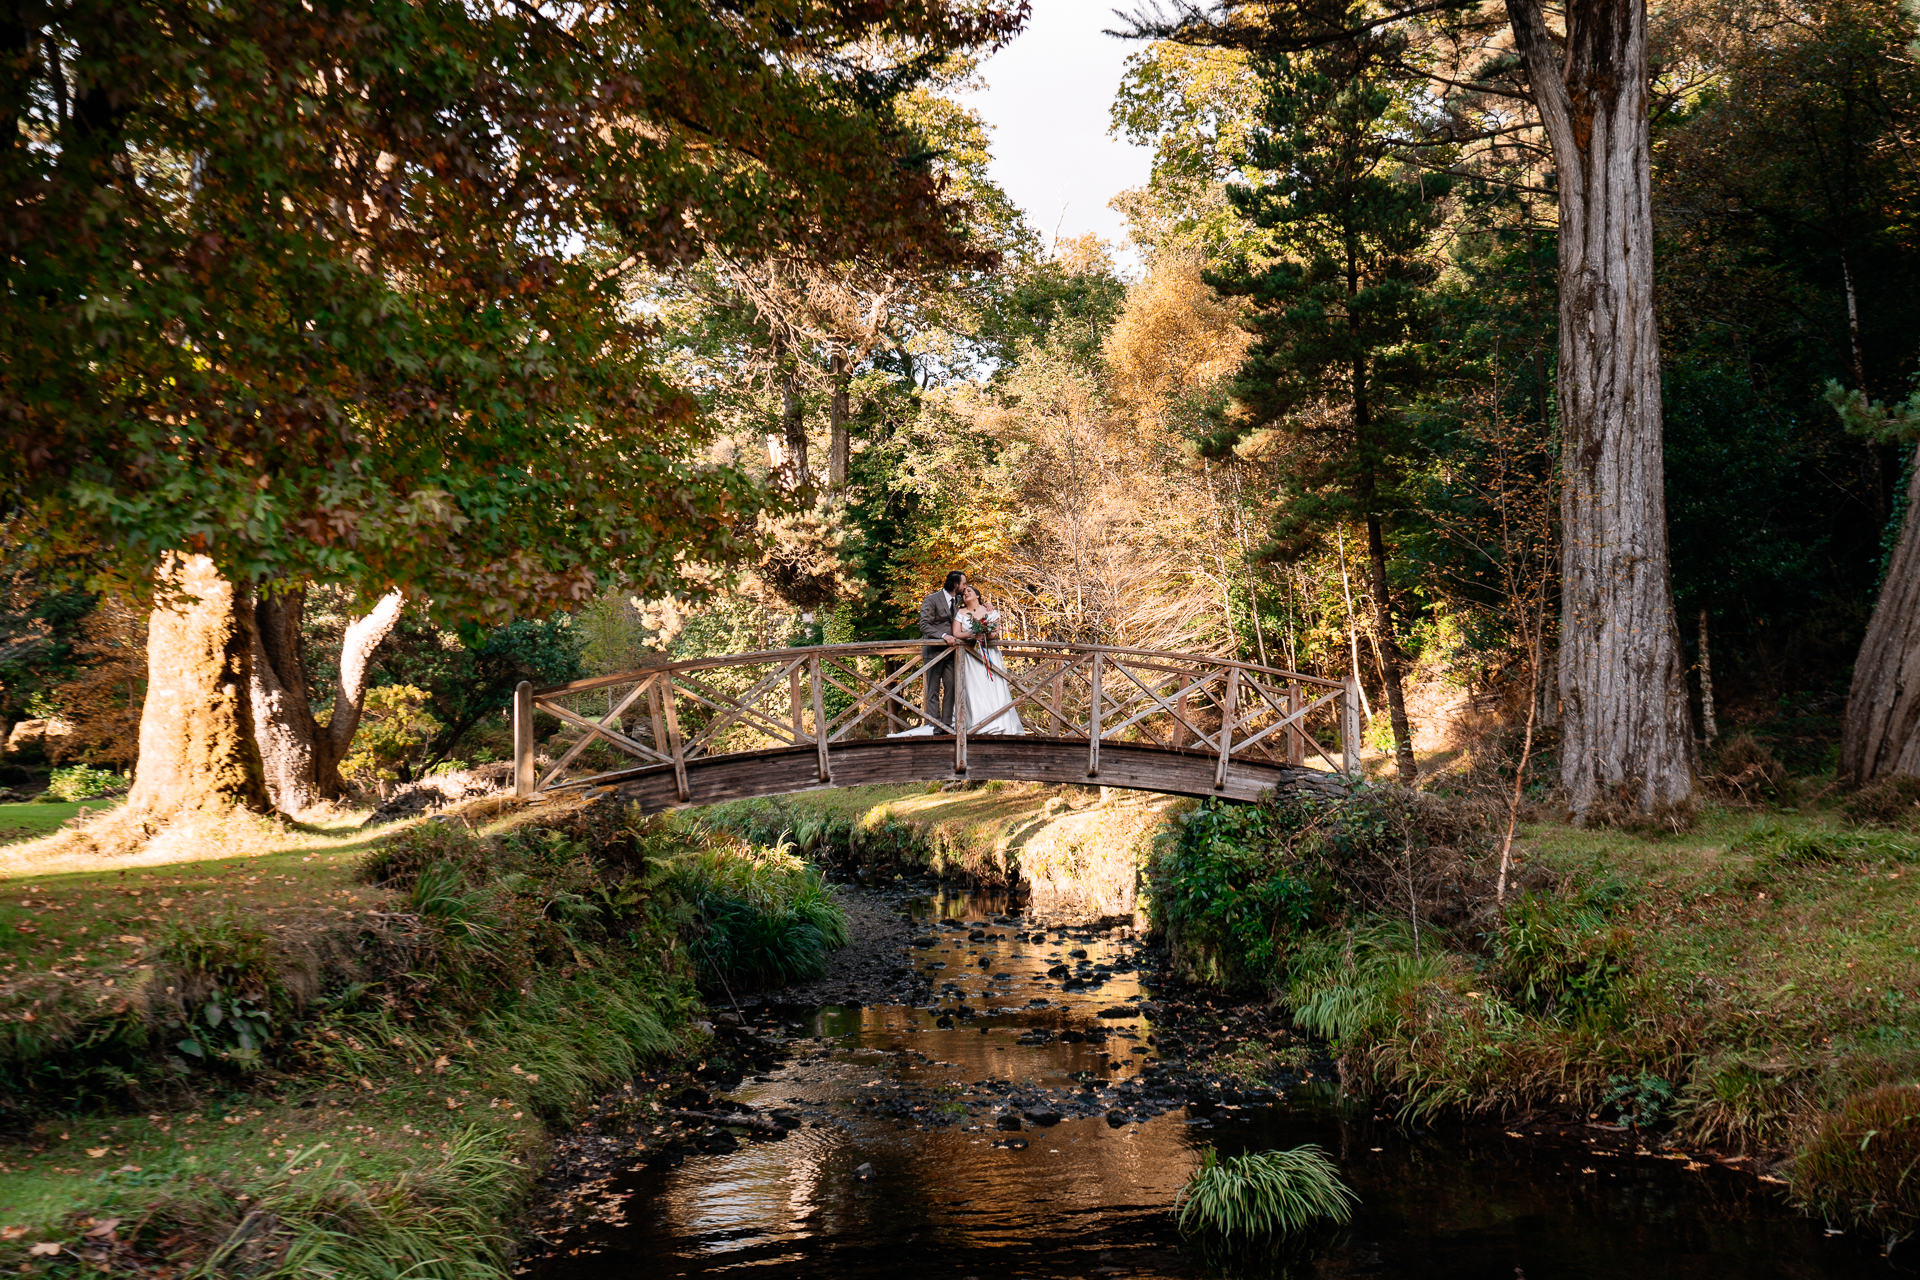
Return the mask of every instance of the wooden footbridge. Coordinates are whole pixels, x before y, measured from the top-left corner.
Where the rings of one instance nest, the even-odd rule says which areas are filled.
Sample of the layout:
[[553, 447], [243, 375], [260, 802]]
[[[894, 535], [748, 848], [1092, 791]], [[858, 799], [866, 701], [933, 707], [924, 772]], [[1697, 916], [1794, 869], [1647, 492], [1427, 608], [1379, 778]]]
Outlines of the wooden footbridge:
[[1006, 779], [1109, 786], [1191, 796], [1252, 800], [1271, 787], [1340, 793], [1359, 768], [1358, 697], [1350, 684], [1209, 656], [1047, 642], [1001, 643], [1011, 707], [982, 718], [966, 707], [964, 681], [956, 681], [953, 720], [929, 723], [921, 704], [928, 668], [917, 640], [820, 646], [671, 663], [539, 689], [522, 682], [514, 703], [516, 793], [523, 797], [589, 786], [610, 787], [649, 810], [837, 786], [946, 780]]

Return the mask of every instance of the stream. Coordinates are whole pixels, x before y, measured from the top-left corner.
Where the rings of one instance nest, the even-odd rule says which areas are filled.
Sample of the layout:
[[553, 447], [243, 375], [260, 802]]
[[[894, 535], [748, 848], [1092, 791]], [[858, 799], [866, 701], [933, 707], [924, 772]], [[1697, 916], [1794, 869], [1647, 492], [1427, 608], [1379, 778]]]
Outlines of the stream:
[[1354, 1218], [1281, 1275], [1533, 1280], [1555, 1277], [1800, 1278], [1909, 1274], [1882, 1259], [1876, 1242], [1823, 1230], [1749, 1172], [1579, 1136], [1512, 1134], [1497, 1127], [1408, 1126], [1343, 1102], [1308, 1061], [1277, 1090], [1235, 1090], [1182, 1071], [1180, 1041], [1155, 1022], [1156, 994], [1135, 969], [1139, 946], [1121, 931], [1038, 928], [1000, 896], [947, 890], [910, 904], [922, 930], [900, 958], [903, 1004], [745, 1009], [753, 1030], [785, 1039], [786, 1057], [725, 1094], [680, 1098], [679, 1106], [722, 1112], [739, 1103], [789, 1130], [782, 1135], [716, 1128], [700, 1149], [665, 1151], [650, 1134], [593, 1190], [610, 1208], [520, 1269], [537, 1280], [703, 1277], [1181, 1277], [1208, 1274], [1175, 1228], [1168, 1206], [1209, 1144], [1223, 1155], [1313, 1142], [1329, 1152], [1360, 1199]]

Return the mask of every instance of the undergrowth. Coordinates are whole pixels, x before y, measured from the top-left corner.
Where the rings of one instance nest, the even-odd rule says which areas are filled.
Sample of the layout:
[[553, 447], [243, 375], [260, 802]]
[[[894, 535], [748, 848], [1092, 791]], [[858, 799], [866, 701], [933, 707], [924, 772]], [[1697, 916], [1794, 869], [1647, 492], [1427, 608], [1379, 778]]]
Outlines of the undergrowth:
[[1152, 865], [1152, 918], [1178, 968], [1196, 982], [1268, 993], [1339, 1063], [1342, 1085], [1404, 1115], [1541, 1113], [1623, 1125], [1656, 1142], [1748, 1153], [1789, 1180], [1803, 1203], [1834, 1220], [1872, 1224], [1894, 1238], [1920, 1226], [1920, 1200], [1908, 1185], [1920, 1148], [1912, 1130], [1920, 1102], [1920, 841], [1883, 827], [1904, 821], [1910, 798], [1894, 787], [1840, 815], [1709, 810], [1691, 832], [1531, 828], [1506, 901], [1494, 901], [1495, 857], [1485, 840], [1441, 831], [1414, 792], [1370, 784], [1343, 802], [1288, 800], [1249, 806], [1204, 805], [1165, 833]]
[[[175, 913], [112, 969], [12, 974], [0, 996], [0, 1105], [23, 1140], [0, 1148], [0, 1197], [22, 1215], [0, 1235], [0, 1265], [48, 1275], [105, 1270], [132, 1274], [498, 1277], [511, 1259], [510, 1222], [545, 1149], [544, 1129], [686, 1039], [701, 980], [758, 980], [803, 930], [810, 964], [844, 941], [844, 921], [821, 877], [787, 850], [765, 850], [670, 819], [640, 819], [603, 805], [532, 814], [487, 836], [454, 821], [419, 824], [380, 842], [357, 863], [358, 890], [329, 890], [354, 908], [249, 909], [243, 892]], [[302, 864], [285, 862], [292, 875], [245, 874], [235, 888], [299, 881]]]

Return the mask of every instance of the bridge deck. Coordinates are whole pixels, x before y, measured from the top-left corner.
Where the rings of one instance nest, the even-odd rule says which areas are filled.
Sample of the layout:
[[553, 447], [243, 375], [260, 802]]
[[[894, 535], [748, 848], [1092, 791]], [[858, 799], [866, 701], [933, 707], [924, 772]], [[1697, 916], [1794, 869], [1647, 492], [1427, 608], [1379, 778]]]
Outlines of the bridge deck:
[[687, 764], [688, 797], [681, 801], [671, 765], [646, 766], [596, 777], [595, 785], [615, 787], [622, 798], [639, 803], [648, 812], [680, 805], [702, 805], [750, 797], [788, 794], [830, 786], [893, 784], [955, 780], [1020, 780], [1070, 784], [1094, 784], [1169, 794], [1251, 801], [1269, 789], [1307, 789], [1332, 795], [1346, 791], [1346, 777], [1323, 770], [1264, 763], [1231, 765], [1225, 787], [1215, 788], [1215, 762], [1209, 755], [1134, 744], [1103, 745], [1099, 777], [1087, 777], [1085, 741], [1024, 736], [974, 738], [969, 745], [968, 772], [954, 772], [952, 738], [924, 737], [855, 741], [833, 748], [830, 782], [819, 781], [815, 751], [811, 747], [732, 753]]

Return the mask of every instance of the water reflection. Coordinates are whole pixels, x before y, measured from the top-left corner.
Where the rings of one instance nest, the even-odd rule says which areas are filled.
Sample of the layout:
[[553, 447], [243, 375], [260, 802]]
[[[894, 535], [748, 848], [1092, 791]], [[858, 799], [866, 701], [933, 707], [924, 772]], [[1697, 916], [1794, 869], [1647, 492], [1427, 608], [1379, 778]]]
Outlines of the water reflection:
[[[1155, 1119], [1114, 1129], [1099, 1117], [1022, 1130], [1025, 1149], [1009, 1149], [984, 1113], [922, 1129], [942, 1097], [983, 1081], [1065, 1088], [1134, 1075], [1151, 1058], [1149, 1016], [1097, 1017], [1147, 995], [1130, 969], [1128, 943], [1029, 926], [1004, 914], [1015, 903], [954, 894], [925, 902], [917, 914], [930, 928], [902, 960], [932, 977], [934, 997], [914, 1006], [777, 1010], [796, 1052], [784, 1066], [732, 1095], [757, 1107], [793, 1107], [806, 1122], [782, 1142], [744, 1142], [734, 1153], [694, 1156], [675, 1169], [637, 1169], [620, 1180], [629, 1199], [625, 1224], [576, 1232], [564, 1253], [529, 1270], [542, 1280], [749, 1274], [759, 1277], [1192, 1276], [1202, 1268], [1174, 1231], [1168, 1208], [1206, 1143], [1228, 1152], [1317, 1142], [1331, 1152], [1363, 1200], [1353, 1224], [1291, 1270], [1291, 1275], [1494, 1278], [1819, 1278], [1891, 1273], [1875, 1249], [1851, 1237], [1827, 1237], [1754, 1180], [1716, 1167], [1689, 1173], [1677, 1162], [1548, 1147], [1481, 1131], [1449, 1135], [1408, 1131], [1304, 1089], [1279, 1106], [1177, 1109]], [[1097, 1027], [1110, 1031], [1107, 1043], [1017, 1043], [1037, 1027], [1056, 1032]], [[906, 1098], [895, 1115], [853, 1104], [889, 1093]], [[937, 1025], [963, 1004], [973, 1016]]]

